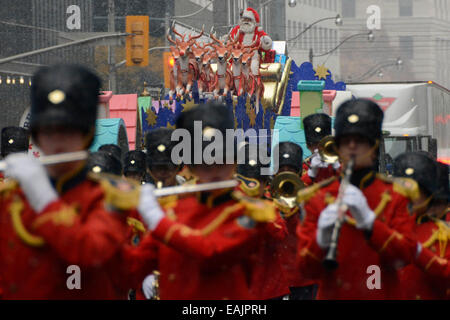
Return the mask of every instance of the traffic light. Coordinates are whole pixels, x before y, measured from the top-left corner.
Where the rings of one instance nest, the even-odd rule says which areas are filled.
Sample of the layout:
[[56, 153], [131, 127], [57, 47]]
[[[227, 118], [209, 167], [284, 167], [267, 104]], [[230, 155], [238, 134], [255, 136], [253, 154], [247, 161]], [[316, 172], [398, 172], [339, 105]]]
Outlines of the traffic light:
[[149, 16], [126, 16], [126, 32], [133, 35], [127, 37], [126, 44], [126, 66], [148, 66], [149, 62]]
[[174, 65], [175, 61], [171, 53], [172, 52], [163, 52], [163, 66], [164, 78], [164, 82], [165, 88], [170, 88], [170, 72]]

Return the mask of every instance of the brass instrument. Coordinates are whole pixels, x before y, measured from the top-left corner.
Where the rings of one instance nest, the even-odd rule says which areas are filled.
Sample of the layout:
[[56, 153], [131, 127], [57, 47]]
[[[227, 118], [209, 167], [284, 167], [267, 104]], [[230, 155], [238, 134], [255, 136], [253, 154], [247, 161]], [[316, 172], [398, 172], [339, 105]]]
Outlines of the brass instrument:
[[[334, 163], [338, 161], [339, 160], [339, 156], [336, 148], [336, 144], [333, 136], [329, 135], [321, 139], [318, 145], [318, 152], [322, 160], [323, 161], [327, 163]], [[309, 159], [313, 157], [315, 153], [314, 153], [308, 157], [304, 160], [304, 163], [307, 163]]]
[[292, 172], [286, 171], [277, 174], [273, 179], [271, 183], [271, 187], [273, 198], [285, 203], [290, 208], [294, 208], [296, 205], [296, 197], [299, 190], [304, 188], [305, 186], [298, 175]]
[[335, 223], [332, 233], [330, 246], [328, 249], [327, 254], [323, 261], [324, 267], [329, 270], [333, 270], [338, 267], [337, 256], [337, 247], [341, 228], [345, 220], [345, 213], [348, 209], [346, 204], [343, 201], [344, 193], [350, 183], [350, 179], [353, 169], [355, 159], [350, 159], [350, 161], [348, 162], [344, 172], [344, 176], [340, 184], [337, 198], [336, 202], [338, 209], [338, 217]]

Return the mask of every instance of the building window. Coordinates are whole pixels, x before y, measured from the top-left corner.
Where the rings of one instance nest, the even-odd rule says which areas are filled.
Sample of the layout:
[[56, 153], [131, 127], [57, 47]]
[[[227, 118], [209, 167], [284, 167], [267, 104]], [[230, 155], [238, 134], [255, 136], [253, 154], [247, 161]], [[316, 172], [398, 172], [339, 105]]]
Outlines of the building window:
[[412, 36], [400, 36], [399, 39], [399, 45], [401, 53], [401, 56], [408, 59], [412, 59], [414, 56], [414, 41]]
[[413, 10], [413, 5], [412, 0], [399, 0], [399, 16], [412, 16]]
[[[322, 0], [318, 0], [318, 7], [321, 8], [322, 8]], [[325, 1], [326, 1], [327, 0], [325, 0]]]
[[356, 14], [356, 5], [355, 0], [342, 0], [342, 13], [343, 17], [345, 17], [354, 18]]

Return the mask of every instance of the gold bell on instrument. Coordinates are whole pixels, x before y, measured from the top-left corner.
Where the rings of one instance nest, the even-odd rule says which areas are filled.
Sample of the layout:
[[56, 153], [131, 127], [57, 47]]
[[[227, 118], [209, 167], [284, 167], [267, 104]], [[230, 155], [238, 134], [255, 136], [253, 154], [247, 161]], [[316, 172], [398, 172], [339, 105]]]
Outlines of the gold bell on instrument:
[[277, 174], [272, 180], [271, 187], [273, 198], [285, 204], [291, 208], [296, 207], [296, 197], [299, 190], [304, 188], [305, 186], [298, 175], [292, 172], [286, 171]]
[[339, 160], [338, 151], [337, 153], [336, 143], [333, 136], [327, 136], [323, 138], [322, 138], [318, 146], [319, 154], [324, 162], [329, 163], [334, 163], [338, 161]]

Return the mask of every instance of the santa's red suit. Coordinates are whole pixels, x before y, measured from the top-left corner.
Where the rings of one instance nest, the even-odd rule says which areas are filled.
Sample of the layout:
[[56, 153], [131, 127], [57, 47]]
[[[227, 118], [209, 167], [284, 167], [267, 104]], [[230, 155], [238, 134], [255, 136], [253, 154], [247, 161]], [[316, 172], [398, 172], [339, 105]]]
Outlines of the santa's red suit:
[[232, 30], [230, 34], [231, 38], [234, 40], [237, 35], [239, 38], [238, 42], [244, 45], [251, 45], [257, 38], [258, 40], [258, 44], [261, 43], [261, 44], [261, 46], [259, 50], [261, 52], [266, 52], [271, 49], [271, 40], [270, 42], [270, 46], [264, 45], [267, 42], [260, 43], [262, 42], [261, 41], [261, 37], [266, 37], [270, 38], [261, 27], [256, 26], [253, 33], [245, 33], [240, 30], [240, 25], [236, 25]]
[[251, 69], [253, 74], [259, 74], [259, 69], [260, 57], [262, 52], [266, 52], [272, 48], [272, 40], [265, 32], [262, 28], [258, 26], [260, 19], [258, 13], [254, 9], [249, 7], [243, 13], [241, 19], [240, 25], [235, 26], [230, 33], [230, 37], [234, 40], [238, 37], [239, 43], [245, 46], [248, 46], [252, 44], [257, 40], [256, 45], [260, 45], [260, 49], [256, 52], [252, 59], [251, 65]]

